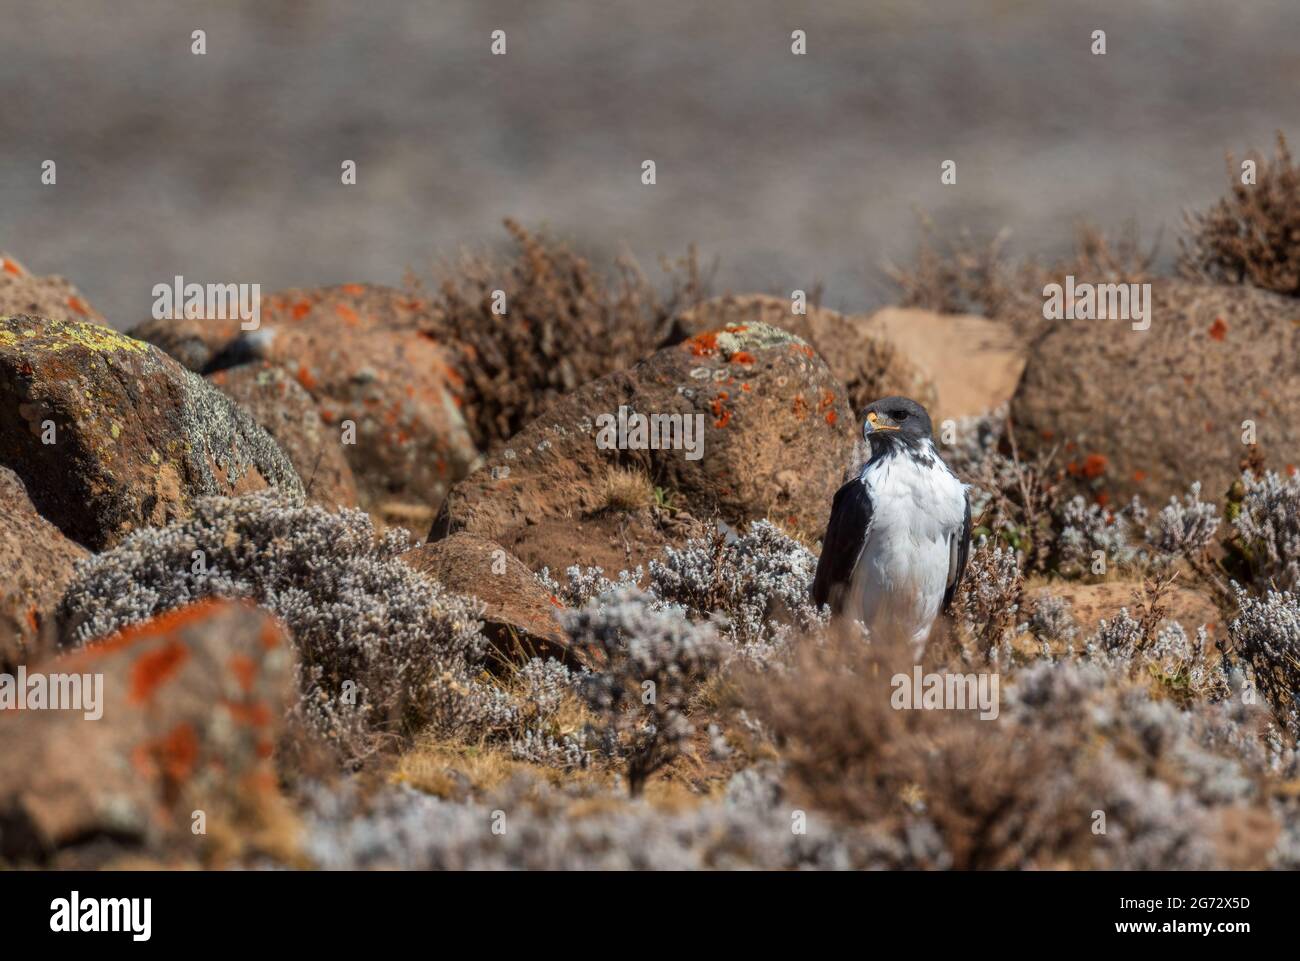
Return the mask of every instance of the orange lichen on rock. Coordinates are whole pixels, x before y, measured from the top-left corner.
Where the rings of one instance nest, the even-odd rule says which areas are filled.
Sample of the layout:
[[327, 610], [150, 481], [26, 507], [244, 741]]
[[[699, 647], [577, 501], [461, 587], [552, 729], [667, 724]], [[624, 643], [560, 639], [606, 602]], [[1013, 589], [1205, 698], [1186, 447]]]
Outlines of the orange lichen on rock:
[[176, 676], [189, 656], [189, 652], [179, 640], [172, 639], [158, 650], [146, 652], [132, 665], [131, 673], [129, 699], [131, 703], [141, 703], [149, 699], [166, 682]]
[[255, 679], [257, 667], [252, 658], [244, 654], [238, 653], [231, 656], [229, 663], [230, 669], [241, 689], [246, 692], [252, 689]]
[[703, 357], [716, 355], [718, 347], [718, 332], [706, 332], [684, 341], [684, 346], [689, 349], [694, 356]]
[[132, 755], [132, 762], [138, 772], [147, 777], [159, 773], [170, 782], [177, 785], [187, 780], [196, 768], [199, 751], [199, 739], [192, 725], [183, 721], [163, 736], [139, 746]]
[[732, 362], [744, 365], [751, 365], [756, 362], [753, 355], [746, 351], [739, 351], [730, 358]]
[[13, 261], [7, 258], [3, 258], [3, 270], [8, 273], [20, 276], [23, 274], [22, 269]]
[[1228, 328], [1226, 323], [1221, 316], [1215, 319], [1208, 332], [1211, 339], [1221, 342], [1225, 340]]

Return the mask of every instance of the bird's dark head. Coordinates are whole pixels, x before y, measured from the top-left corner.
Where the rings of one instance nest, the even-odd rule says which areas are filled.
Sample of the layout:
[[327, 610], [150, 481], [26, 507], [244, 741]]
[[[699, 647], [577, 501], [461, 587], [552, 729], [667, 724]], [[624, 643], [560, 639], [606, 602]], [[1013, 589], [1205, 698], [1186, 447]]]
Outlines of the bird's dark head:
[[915, 443], [932, 439], [932, 425], [929, 415], [923, 407], [911, 399], [899, 396], [893, 396], [874, 401], [863, 410], [864, 419], [863, 430], [865, 438], [875, 450], [878, 444], [887, 444], [894, 440]]

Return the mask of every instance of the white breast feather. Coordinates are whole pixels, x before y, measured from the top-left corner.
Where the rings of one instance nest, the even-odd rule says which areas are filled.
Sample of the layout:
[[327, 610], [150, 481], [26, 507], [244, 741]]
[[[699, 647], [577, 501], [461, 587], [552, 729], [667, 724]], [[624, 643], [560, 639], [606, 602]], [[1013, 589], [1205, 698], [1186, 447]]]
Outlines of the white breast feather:
[[856, 608], [854, 615], [871, 629], [873, 636], [924, 642], [939, 611], [946, 588], [952, 554], [951, 539], [961, 536], [965, 513], [964, 485], [934, 456], [930, 467], [922, 467], [913, 457], [901, 454], [884, 458], [865, 467], [860, 479], [867, 487], [873, 510], [867, 542], [854, 572], [850, 600]]

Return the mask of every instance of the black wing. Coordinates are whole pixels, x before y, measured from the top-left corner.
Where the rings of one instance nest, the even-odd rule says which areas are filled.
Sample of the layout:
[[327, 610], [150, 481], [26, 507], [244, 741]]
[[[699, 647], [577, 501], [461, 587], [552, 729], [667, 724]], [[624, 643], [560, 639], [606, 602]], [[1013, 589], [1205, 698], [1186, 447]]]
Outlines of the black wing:
[[951, 547], [951, 559], [947, 587], [943, 600], [943, 610], [949, 610], [951, 603], [964, 574], [967, 563], [971, 534], [971, 515], [969, 497], [967, 493], [963, 526], [959, 535], [954, 537]]
[[812, 588], [812, 598], [817, 608], [830, 603], [833, 612], [838, 614], [844, 589], [850, 583], [854, 569], [865, 545], [872, 514], [872, 505], [865, 486], [856, 478], [841, 487], [834, 497], [830, 519], [823, 539], [822, 550]]

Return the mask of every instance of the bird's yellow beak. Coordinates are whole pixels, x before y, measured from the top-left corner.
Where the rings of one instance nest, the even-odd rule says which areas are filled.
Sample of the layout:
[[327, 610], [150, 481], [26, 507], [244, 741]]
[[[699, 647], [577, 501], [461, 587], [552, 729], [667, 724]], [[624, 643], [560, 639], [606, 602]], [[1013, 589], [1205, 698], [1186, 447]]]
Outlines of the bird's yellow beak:
[[899, 427], [886, 424], [882, 422], [876, 412], [872, 411], [867, 413], [867, 420], [873, 431], [899, 431]]

